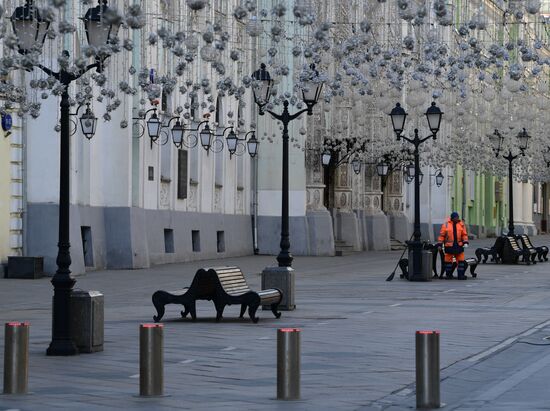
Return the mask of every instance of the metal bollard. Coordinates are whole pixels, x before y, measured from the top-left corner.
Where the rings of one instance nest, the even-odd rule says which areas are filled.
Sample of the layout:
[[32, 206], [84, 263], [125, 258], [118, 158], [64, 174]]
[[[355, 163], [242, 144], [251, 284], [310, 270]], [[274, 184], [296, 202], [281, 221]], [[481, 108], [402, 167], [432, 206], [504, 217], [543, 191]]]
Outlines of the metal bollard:
[[440, 331], [416, 331], [416, 407], [425, 409], [440, 408]]
[[140, 396], [163, 396], [163, 324], [140, 324]]
[[5, 323], [4, 369], [4, 375], [3, 394], [26, 394], [28, 390], [29, 349], [29, 323], [13, 322]]
[[277, 330], [277, 400], [296, 400], [300, 399], [300, 335], [301, 330], [296, 328], [282, 328]]

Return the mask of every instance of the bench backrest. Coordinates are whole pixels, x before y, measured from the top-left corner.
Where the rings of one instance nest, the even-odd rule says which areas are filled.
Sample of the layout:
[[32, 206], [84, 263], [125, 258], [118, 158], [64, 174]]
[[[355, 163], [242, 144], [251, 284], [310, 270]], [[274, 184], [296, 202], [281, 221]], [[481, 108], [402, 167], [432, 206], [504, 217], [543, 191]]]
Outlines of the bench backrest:
[[517, 251], [521, 249], [515, 238], [512, 236], [507, 236], [508, 239], [512, 248], [513, 249]]
[[189, 289], [195, 294], [196, 298], [205, 298], [210, 297], [216, 294], [216, 289], [218, 285], [217, 277], [213, 274], [208, 269], [200, 268], [196, 273], [191, 285]]
[[521, 237], [523, 241], [527, 248], [534, 248], [534, 247], [530, 241], [530, 239], [527, 234], [522, 234]]
[[217, 268], [212, 268], [208, 271], [215, 273], [218, 279], [220, 284], [225, 292], [231, 295], [247, 293], [250, 289], [241, 270], [237, 267], [215, 267]]

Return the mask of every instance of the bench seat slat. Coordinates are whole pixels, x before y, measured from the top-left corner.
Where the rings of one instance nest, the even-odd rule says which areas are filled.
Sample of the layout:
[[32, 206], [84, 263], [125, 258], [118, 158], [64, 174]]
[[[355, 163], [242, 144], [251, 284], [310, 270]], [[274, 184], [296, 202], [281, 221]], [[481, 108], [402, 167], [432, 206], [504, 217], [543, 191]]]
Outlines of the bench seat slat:
[[246, 280], [243, 278], [229, 278], [228, 280], [224, 279], [220, 280], [220, 283], [225, 284], [241, 283], [246, 284]]
[[249, 289], [248, 285], [245, 283], [233, 283], [229, 284], [222, 284], [222, 287], [225, 289], [244, 288]]
[[242, 272], [239, 270], [224, 270], [226, 271], [218, 272], [217, 271], [218, 276], [221, 276], [231, 274], [237, 274], [242, 275]]
[[224, 286], [224, 291], [230, 293], [228, 292], [242, 291], [247, 292], [251, 290], [247, 287], [235, 287], [225, 288]]

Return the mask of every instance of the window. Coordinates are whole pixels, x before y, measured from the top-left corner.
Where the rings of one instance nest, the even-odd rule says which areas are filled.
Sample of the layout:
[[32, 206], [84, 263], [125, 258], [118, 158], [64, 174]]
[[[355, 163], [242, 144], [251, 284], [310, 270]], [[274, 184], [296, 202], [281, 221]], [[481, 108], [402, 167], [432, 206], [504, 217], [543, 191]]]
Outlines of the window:
[[195, 252], [200, 252], [200, 231], [198, 230], [192, 230], [192, 251]]
[[83, 250], [84, 262], [85, 267], [94, 267], [93, 256], [93, 248], [91, 231], [91, 227], [87, 226], [81, 226], [81, 234]]
[[164, 237], [165, 253], [174, 253], [174, 242], [173, 229], [164, 229]]
[[225, 251], [225, 244], [224, 231], [217, 231], [217, 252], [220, 253], [224, 253]]
[[153, 166], [149, 166], [148, 169], [148, 180], [150, 181], [154, 181], [154, 168]]
[[187, 167], [188, 161], [188, 152], [185, 150], [178, 150], [178, 162], [177, 193], [177, 199], [187, 199], [187, 185], [188, 177], [187, 179], [188, 173]]

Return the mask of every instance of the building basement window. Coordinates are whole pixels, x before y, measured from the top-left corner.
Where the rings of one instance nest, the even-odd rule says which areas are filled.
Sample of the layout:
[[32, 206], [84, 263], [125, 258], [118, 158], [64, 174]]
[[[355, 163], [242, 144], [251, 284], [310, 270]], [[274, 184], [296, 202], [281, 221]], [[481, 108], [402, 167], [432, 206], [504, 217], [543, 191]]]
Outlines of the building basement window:
[[174, 242], [173, 229], [164, 229], [164, 239], [165, 253], [174, 253]]
[[217, 231], [217, 252], [220, 253], [224, 253], [225, 251], [225, 240], [224, 231]]
[[198, 230], [192, 230], [192, 251], [195, 252], [199, 252], [201, 251], [200, 246], [200, 231]]

